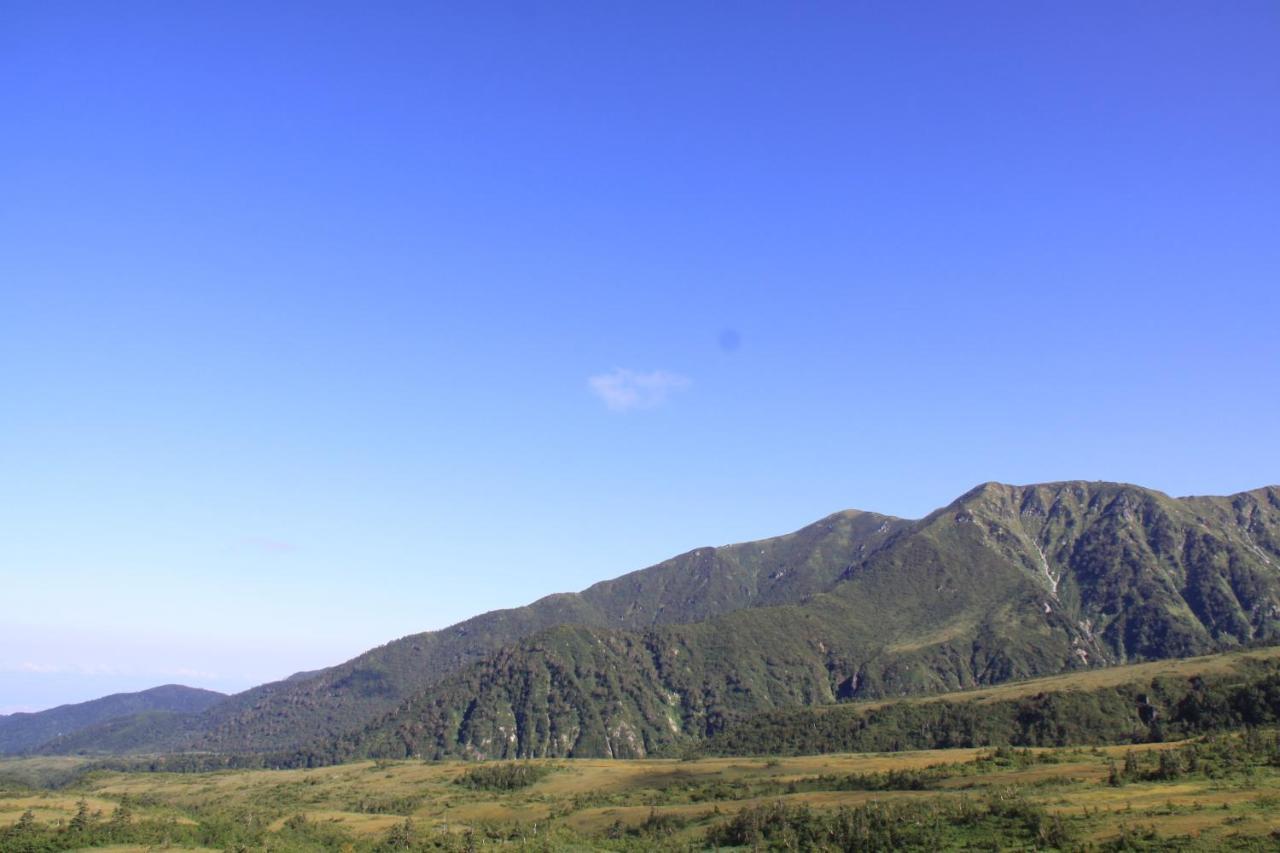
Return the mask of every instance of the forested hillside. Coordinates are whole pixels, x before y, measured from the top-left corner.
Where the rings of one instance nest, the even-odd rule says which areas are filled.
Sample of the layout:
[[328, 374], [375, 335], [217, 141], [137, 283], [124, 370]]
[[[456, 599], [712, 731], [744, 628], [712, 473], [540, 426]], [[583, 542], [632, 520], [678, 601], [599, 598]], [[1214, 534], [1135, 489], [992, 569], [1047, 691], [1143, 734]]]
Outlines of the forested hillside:
[[1154, 491], [1122, 484], [1070, 482], [1021, 487], [986, 483], [917, 522], [858, 512], [838, 513], [786, 537], [695, 551], [575, 594], [549, 596], [527, 607], [485, 614], [445, 630], [403, 638], [327, 671], [256, 688], [211, 708], [197, 719], [166, 719], [149, 742], [140, 727], [117, 723], [101, 735], [51, 745], [56, 751], [300, 751], [321, 756], [379, 754], [494, 756], [649, 755], [722, 730], [728, 720], [760, 712], [860, 699], [933, 693], [1115, 664], [1217, 652], [1280, 640], [1280, 494], [1274, 486], [1228, 497], [1175, 499]]
[[16, 713], [0, 718], [0, 754], [14, 754], [34, 749], [58, 737], [82, 731], [105, 721], [141, 713], [164, 712], [194, 715], [209, 708], [226, 698], [225, 694], [179, 685], [167, 685], [135, 693], [115, 694], [87, 702], [65, 705], [36, 713]]
[[195, 748], [225, 751], [277, 749], [300, 745], [321, 734], [338, 735], [364, 724], [457, 671], [542, 630], [564, 624], [633, 629], [655, 625], [693, 622], [739, 609], [798, 601], [835, 584], [853, 556], [876, 551], [911, 523], [877, 514], [850, 511], [836, 514], [789, 535], [743, 544], [699, 549], [575, 593], [551, 595], [525, 607], [487, 613], [440, 631], [407, 636], [308, 678], [272, 683], [237, 695], [207, 715], [201, 732], [189, 745]]
[[1023, 488], [987, 484], [894, 536], [882, 547], [850, 560], [829, 590], [794, 604], [741, 610], [692, 625], [662, 626], [639, 632], [561, 626], [519, 643], [424, 692], [338, 750], [344, 753], [498, 756], [592, 755], [639, 756], [664, 751], [687, 738], [715, 734], [731, 716], [844, 700], [936, 692], [1117, 663], [1193, 655], [1275, 640], [1280, 629], [1280, 576], [1276, 570], [1280, 502], [1274, 488], [1223, 498], [1174, 499], [1130, 486], [1070, 483]]

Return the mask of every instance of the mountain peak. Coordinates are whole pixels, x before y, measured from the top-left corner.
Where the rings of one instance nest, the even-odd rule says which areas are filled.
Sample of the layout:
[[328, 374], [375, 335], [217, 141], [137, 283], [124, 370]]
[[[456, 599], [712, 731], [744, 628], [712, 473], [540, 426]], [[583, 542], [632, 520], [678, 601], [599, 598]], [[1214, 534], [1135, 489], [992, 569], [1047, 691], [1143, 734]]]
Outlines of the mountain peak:
[[[660, 747], [689, 733], [713, 730], [729, 712], [952, 689], [1128, 661], [1191, 655], [1280, 639], [1280, 496], [1272, 485], [1227, 498], [1174, 498], [1128, 483], [1076, 480], [1024, 485], [986, 481], [920, 521], [849, 509], [836, 512], [793, 532], [752, 542], [695, 549], [578, 592], [549, 595], [528, 606], [484, 614], [445, 629], [401, 638], [332, 668], [253, 689], [213, 706], [193, 727], [174, 719], [165, 746], [217, 752], [291, 750], [311, 744], [336, 743], [386, 714], [377, 742], [414, 754], [428, 742], [488, 755], [608, 754]], [[114, 743], [135, 743], [132, 730], [119, 728]], [[509, 745], [513, 719], [521, 740]], [[554, 737], [545, 723], [555, 708]], [[466, 732], [452, 727], [467, 716]]]
[[142, 713], [159, 712], [177, 714], [193, 714], [201, 712], [227, 698], [223, 693], [173, 684], [168, 684], [133, 693], [120, 693], [85, 702], [64, 705], [38, 712], [13, 714], [0, 719], [0, 755], [23, 752], [37, 748], [62, 734], [87, 728], [108, 721]]

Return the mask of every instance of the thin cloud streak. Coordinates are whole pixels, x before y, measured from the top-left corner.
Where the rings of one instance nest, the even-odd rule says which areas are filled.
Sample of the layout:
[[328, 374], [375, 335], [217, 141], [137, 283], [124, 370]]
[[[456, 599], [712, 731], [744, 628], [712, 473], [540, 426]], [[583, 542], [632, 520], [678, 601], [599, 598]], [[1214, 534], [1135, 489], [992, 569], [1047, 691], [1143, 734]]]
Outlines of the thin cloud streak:
[[622, 368], [616, 368], [610, 372], [589, 377], [587, 386], [611, 411], [622, 412], [649, 409], [662, 405], [672, 394], [685, 390], [692, 384], [690, 379], [681, 375], [661, 370], [643, 372]]
[[126, 666], [73, 664], [22, 661], [18, 662], [0, 662], [0, 673], [31, 675], [51, 675], [108, 676], [129, 675], [194, 678], [213, 680], [221, 678], [217, 673], [188, 667], [156, 668], [152, 669]]
[[247, 537], [242, 541], [244, 545], [250, 548], [270, 553], [282, 553], [291, 552], [297, 550], [298, 546], [293, 542], [265, 537], [255, 537]]

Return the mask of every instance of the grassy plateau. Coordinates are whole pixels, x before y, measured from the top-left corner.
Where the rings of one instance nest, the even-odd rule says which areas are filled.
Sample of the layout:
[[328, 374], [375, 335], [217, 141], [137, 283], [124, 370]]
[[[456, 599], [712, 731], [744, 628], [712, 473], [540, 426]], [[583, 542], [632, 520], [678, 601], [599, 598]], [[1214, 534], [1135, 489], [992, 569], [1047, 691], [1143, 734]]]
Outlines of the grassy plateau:
[[[807, 850], [979, 849], [1144, 850], [1223, 849], [1270, 850], [1280, 848], [1280, 726], [1233, 725], [1187, 738], [1144, 743], [1141, 726], [1126, 743], [1076, 743], [1048, 748], [987, 744], [965, 748], [803, 755], [720, 756], [691, 753], [682, 759], [536, 759], [516, 761], [364, 760], [316, 768], [162, 772], [141, 763], [119, 770], [91, 756], [13, 758], [0, 763], [0, 850], [9, 852], [80, 849], [345, 850], [523, 849], [536, 850], [760, 849]], [[1079, 673], [907, 701], [909, 707], [949, 704], [994, 711], [1026, 698], [1082, 701], [1102, 691], [1175, 679], [1205, 684], [1203, 703], [1240, 696], [1239, 685], [1262, 684], [1280, 652], [1274, 648]], [[852, 722], [890, 707], [881, 701], [816, 709], [818, 714], [847, 714]]]
[[[709, 758], [694, 760], [538, 760], [527, 762], [362, 762], [308, 770], [229, 771], [194, 774], [94, 772], [63, 789], [39, 790], [10, 785], [0, 796], [1, 850], [109, 848], [123, 850], [177, 848], [299, 850], [472, 849], [496, 846], [536, 849], [861, 849], [928, 848], [1021, 849], [1276, 849], [1280, 841], [1280, 739], [1270, 730], [1176, 743], [1065, 749], [969, 749], [757, 759]], [[78, 839], [69, 827], [86, 810], [88, 817]]]

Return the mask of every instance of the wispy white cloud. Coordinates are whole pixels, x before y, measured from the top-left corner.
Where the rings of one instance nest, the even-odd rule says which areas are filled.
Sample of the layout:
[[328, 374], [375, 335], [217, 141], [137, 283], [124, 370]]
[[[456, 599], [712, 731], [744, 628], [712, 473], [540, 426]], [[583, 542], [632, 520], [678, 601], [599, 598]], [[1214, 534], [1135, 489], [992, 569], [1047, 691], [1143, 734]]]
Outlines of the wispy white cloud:
[[0, 670], [13, 672], [30, 673], [51, 674], [65, 672], [65, 668], [57, 665], [49, 664], [44, 664], [27, 661], [23, 661], [15, 664], [0, 665]]
[[65, 674], [84, 675], [114, 675], [119, 674], [123, 671], [118, 667], [106, 665], [89, 665], [20, 661], [18, 662], [0, 662], [0, 672], [47, 675], [61, 675]]
[[210, 680], [215, 680], [221, 678], [217, 673], [183, 666], [169, 667], [137, 667], [102, 664], [52, 663], [27, 661], [11, 662], [0, 661], [0, 673], [31, 675], [111, 676], [130, 676], [139, 675], [146, 676], [196, 678]]
[[691, 380], [678, 374], [660, 370], [645, 372], [617, 368], [612, 371], [589, 377], [587, 386], [611, 410], [621, 412], [652, 408], [661, 405], [674, 393], [687, 389], [691, 384]]
[[278, 553], [291, 552], [297, 550], [297, 545], [293, 542], [266, 537], [255, 536], [244, 539], [243, 543], [246, 547], [271, 553]]

